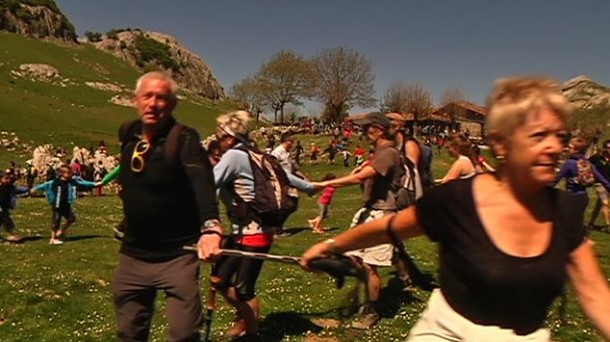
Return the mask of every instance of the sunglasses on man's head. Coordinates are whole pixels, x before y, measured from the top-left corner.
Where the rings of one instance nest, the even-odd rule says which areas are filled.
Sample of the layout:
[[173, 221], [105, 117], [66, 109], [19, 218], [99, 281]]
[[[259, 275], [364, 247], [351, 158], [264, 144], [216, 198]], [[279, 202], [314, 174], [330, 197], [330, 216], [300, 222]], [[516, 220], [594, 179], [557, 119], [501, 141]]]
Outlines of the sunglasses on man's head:
[[132, 156], [130, 165], [133, 172], [138, 173], [143, 171], [145, 165], [145, 161], [144, 156], [148, 152], [150, 148], [150, 144], [146, 141], [140, 139], [136, 145]]

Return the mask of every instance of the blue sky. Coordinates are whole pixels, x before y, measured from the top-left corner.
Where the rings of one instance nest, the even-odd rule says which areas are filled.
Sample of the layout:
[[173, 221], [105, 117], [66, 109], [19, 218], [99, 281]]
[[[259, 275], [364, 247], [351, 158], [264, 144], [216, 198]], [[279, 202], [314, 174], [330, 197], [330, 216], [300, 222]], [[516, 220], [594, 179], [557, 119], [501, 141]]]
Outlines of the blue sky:
[[530, 74], [549, 75], [563, 82], [582, 73], [603, 84], [610, 85], [610, 45], [607, 40], [610, 33], [610, 1], [600, 0], [577, 1], [527, 0], [430, 0], [426, 1], [372, 0], [178, 0], [172, 1], [150, 0], [105, 0], [99, 1], [55, 0], [76, 27], [79, 34], [87, 30], [105, 32], [111, 28], [134, 27], [171, 34], [209, 63], [214, 74], [225, 88], [253, 73], [279, 49], [290, 49], [309, 57], [320, 49], [342, 45], [358, 50], [372, 61], [376, 78], [375, 87], [379, 98], [393, 81], [416, 82], [428, 88], [437, 101], [446, 88], [458, 87], [473, 101], [482, 104], [496, 79], [504, 76]]

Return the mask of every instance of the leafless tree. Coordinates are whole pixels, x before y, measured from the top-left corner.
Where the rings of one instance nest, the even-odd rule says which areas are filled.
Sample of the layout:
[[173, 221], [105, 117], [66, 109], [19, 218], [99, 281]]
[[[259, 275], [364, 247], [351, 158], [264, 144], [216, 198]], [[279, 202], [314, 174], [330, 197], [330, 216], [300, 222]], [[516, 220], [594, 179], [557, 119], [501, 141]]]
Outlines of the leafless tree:
[[402, 82], [393, 82], [388, 88], [385, 92], [383, 96], [381, 110], [383, 112], [405, 113], [409, 110], [406, 108], [407, 100], [407, 85]]
[[441, 106], [443, 106], [451, 103], [458, 102], [466, 101], [466, 97], [464, 93], [460, 89], [456, 87], [452, 87], [447, 89], [442, 93], [440, 101]]
[[441, 96], [441, 106], [447, 106], [448, 111], [451, 118], [453, 124], [457, 118], [465, 115], [467, 111], [462, 107], [457, 105], [458, 103], [466, 101], [466, 97], [464, 93], [460, 89], [456, 87], [446, 89]]
[[260, 83], [258, 79], [254, 77], [248, 77], [232, 85], [230, 91], [230, 95], [233, 100], [238, 102], [240, 109], [246, 110], [255, 116], [257, 122], [259, 121], [260, 115], [264, 110], [266, 106], [265, 100], [262, 92]]
[[429, 91], [419, 84], [414, 83], [412, 84], [398, 81], [391, 84], [386, 91], [384, 95], [382, 109], [386, 111], [401, 113], [405, 114], [410, 113], [414, 114], [414, 119], [417, 121], [421, 115], [428, 114], [432, 109], [432, 97]]
[[323, 120], [339, 122], [346, 116], [349, 109], [356, 105], [365, 108], [373, 107], [376, 103], [374, 87], [374, 76], [371, 63], [365, 56], [354, 50], [346, 47], [335, 47], [321, 50], [312, 60], [316, 90], [315, 95], [316, 99], [324, 105]]

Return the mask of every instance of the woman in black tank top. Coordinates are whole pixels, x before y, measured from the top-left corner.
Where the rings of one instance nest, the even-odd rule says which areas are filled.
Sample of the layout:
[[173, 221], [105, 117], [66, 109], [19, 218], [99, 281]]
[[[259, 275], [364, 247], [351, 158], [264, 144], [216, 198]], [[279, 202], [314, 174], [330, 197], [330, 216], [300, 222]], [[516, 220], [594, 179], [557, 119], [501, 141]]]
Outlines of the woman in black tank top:
[[601, 271], [591, 243], [587, 238], [582, 223], [582, 212], [578, 212], [579, 202], [585, 199], [551, 188], [566, 132], [566, 118], [570, 111], [568, 102], [551, 79], [515, 78], [500, 80], [490, 98], [487, 130], [490, 144], [500, 163], [496, 174], [481, 174], [469, 179], [451, 181], [428, 192], [413, 206], [393, 216], [369, 223], [311, 247], [302, 257], [305, 268], [313, 258], [392, 241], [387, 230], [393, 230], [405, 239], [424, 234], [439, 244], [440, 274], [440, 289], [433, 292], [422, 318], [411, 330], [409, 341], [443, 341], [550, 341], [550, 334], [543, 326], [551, 304], [562, 291], [565, 281], [569, 279], [574, 287], [583, 310], [606, 339], [610, 339], [610, 289]]

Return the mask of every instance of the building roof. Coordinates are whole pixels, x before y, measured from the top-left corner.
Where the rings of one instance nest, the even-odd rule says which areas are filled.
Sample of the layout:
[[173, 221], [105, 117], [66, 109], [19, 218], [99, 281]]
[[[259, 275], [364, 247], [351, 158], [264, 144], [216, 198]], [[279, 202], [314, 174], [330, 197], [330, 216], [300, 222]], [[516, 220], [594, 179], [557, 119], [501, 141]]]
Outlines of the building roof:
[[445, 105], [441, 107], [436, 108], [431, 112], [437, 114], [440, 112], [446, 112], [447, 107], [452, 106], [457, 106], [473, 112], [479, 114], [483, 116], [486, 116], [488, 112], [486, 108], [478, 105], [471, 102], [465, 101], [459, 101], [455, 102], [452, 102]]

